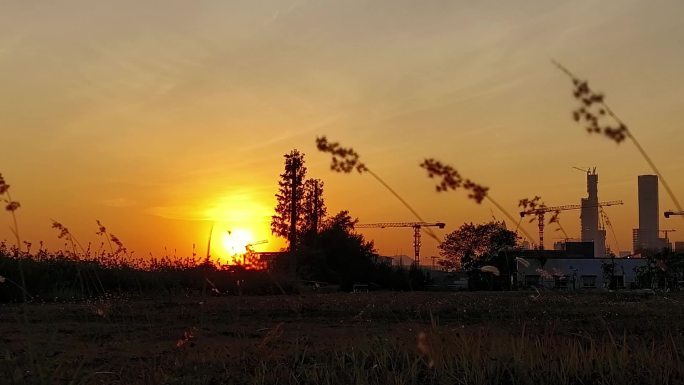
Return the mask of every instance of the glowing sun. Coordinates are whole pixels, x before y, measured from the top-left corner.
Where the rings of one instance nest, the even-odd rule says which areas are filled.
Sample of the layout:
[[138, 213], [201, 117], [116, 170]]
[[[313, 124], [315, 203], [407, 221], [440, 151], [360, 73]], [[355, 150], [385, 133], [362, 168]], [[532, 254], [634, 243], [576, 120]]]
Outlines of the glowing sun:
[[227, 231], [223, 234], [222, 239], [222, 244], [225, 251], [229, 256], [239, 255], [247, 252], [246, 247], [252, 243], [254, 239], [252, 234], [249, 230], [243, 229], [235, 229]]

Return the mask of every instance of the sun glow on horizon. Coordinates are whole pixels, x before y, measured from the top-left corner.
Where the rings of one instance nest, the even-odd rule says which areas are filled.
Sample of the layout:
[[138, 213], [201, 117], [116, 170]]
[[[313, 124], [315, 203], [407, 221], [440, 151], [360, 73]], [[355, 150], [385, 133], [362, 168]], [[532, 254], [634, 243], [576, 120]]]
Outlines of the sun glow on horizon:
[[213, 224], [211, 235], [211, 251], [212, 259], [218, 263], [232, 265], [253, 265], [246, 261], [247, 246], [251, 244], [250, 251], [257, 251], [278, 250], [282, 245], [282, 241], [273, 236], [270, 227], [270, 223], [273, 212], [271, 205], [264, 202], [266, 199], [256, 192], [244, 190], [208, 199], [194, 210], [195, 215]]
[[237, 228], [225, 232], [221, 238], [221, 244], [228, 257], [232, 258], [244, 254], [248, 251], [247, 248], [250, 244], [254, 243], [254, 237], [251, 231], [241, 228]]

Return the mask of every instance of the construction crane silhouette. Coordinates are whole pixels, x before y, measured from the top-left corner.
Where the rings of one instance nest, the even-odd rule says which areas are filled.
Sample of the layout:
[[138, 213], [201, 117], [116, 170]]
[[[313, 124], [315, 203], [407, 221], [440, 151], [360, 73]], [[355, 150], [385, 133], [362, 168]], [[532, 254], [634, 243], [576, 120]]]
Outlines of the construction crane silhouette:
[[684, 215], [684, 211], [676, 211], [668, 210], [670, 211], [665, 211], [664, 214], [665, 218], [669, 218], [669, 217], [674, 215], [676, 216], [680, 216]]
[[414, 229], [414, 263], [419, 267], [420, 259], [421, 233], [421, 228], [426, 227], [437, 227], [441, 229], [445, 228], [445, 223], [439, 222], [387, 222], [385, 223], [355, 224], [354, 228], [387, 228], [410, 227]]
[[595, 174], [596, 172], [596, 167], [586, 169], [574, 166], [572, 168], [576, 170], [578, 170], [584, 172], [588, 174]]
[[251, 252], [253, 251], [253, 246], [254, 246], [267, 243], [270, 242], [267, 240], [258, 240], [260, 241], [253, 242], [245, 245], [245, 247], [246, 251]]
[[[556, 215], [562, 211], [582, 209], [582, 205], [563, 205], [561, 206], [542, 206], [520, 212], [521, 218], [527, 215], [536, 215], [537, 217], [539, 233], [539, 249], [544, 251], [544, 239], [545, 213], [555, 213]], [[602, 207], [616, 205], [622, 205], [623, 201], [617, 200], [619, 201], [612, 201], [600, 202], [596, 205], [584, 206], [587, 207]]]
[[253, 249], [253, 247], [258, 245], [265, 244], [269, 242], [268, 240], [260, 240], [244, 245], [245, 251], [246, 252], [242, 254], [243, 260], [243, 265], [246, 265], [248, 256], [252, 256], [255, 252]]
[[606, 227], [611, 231], [615, 244], [615, 246], [618, 252], [620, 251], [619, 242], [611, 222], [607, 214], [600, 206], [599, 211], [601, 219], [601, 228], [605, 231]]

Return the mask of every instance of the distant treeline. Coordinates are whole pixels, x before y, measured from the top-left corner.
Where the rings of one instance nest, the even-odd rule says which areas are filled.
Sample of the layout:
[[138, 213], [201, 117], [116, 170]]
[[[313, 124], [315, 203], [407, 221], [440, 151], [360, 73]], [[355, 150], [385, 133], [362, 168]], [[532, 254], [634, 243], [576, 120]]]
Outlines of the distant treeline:
[[33, 254], [21, 253], [2, 244], [0, 250], [0, 302], [19, 302], [24, 299], [33, 302], [69, 301], [113, 296], [206, 295], [263, 295], [296, 293], [303, 289], [302, 279], [315, 281], [330, 288], [351, 291], [355, 284], [363, 284], [364, 288], [384, 290], [420, 290], [426, 285], [426, 278], [420, 270], [394, 267], [369, 261], [362, 266], [352, 263], [348, 270], [334, 271], [326, 267], [321, 270], [310, 264], [318, 258], [323, 258], [325, 254], [301, 252], [297, 258], [300, 272], [293, 276], [288, 270], [290, 257], [286, 255], [269, 270], [247, 269], [241, 266], [223, 266], [187, 258], [150, 260], [143, 264], [139, 262], [127, 262], [123, 259], [85, 257], [66, 252], [49, 252], [43, 251]]

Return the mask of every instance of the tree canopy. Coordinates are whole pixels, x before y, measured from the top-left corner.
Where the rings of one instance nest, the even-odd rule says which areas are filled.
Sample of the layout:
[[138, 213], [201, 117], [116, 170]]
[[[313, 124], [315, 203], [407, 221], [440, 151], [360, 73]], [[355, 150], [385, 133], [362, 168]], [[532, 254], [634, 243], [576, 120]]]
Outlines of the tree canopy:
[[508, 230], [503, 222], [492, 221], [484, 224], [465, 223], [458, 229], [448, 234], [439, 246], [440, 254], [443, 259], [438, 263], [450, 271], [472, 271], [485, 265], [501, 251], [516, 246], [518, 238], [515, 232]]
[[302, 242], [309, 241], [319, 232], [326, 215], [326, 208], [323, 198], [323, 182], [317, 179], [305, 179], [307, 170], [305, 166], [304, 154], [295, 149], [285, 155], [285, 170], [280, 176], [279, 189], [276, 194], [277, 204], [275, 208], [275, 213], [272, 217], [271, 226], [272, 233], [288, 239], [290, 251], [296, 250]]

